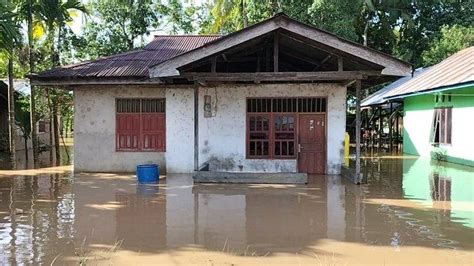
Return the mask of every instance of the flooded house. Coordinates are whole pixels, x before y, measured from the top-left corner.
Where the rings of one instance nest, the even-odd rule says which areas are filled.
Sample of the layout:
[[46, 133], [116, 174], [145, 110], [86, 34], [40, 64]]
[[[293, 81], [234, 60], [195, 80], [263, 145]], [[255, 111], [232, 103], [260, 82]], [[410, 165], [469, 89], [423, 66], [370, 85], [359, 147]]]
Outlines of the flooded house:
[[472, 136], [474, 109], [474, 47], [469, 47], [454, 54], [438, 64], [424, 69], [412, 78], [402, 78], [400, 83], [394, 82], [395, 86], [390, 86], [371, 96], [365, 102], [369, 103], [373, 100], [379, 99], [377, 103], [399, 105], [403, 106], [403, 153], [422, 156], [465, 165], [474, 166], [474, 154], [472, 150], [474, 143]]
[[[269, 19], [228, 35], [183, 35], [157, 36], [147, 45], [141, 49], [50, 70], [31, 76], [32, 83], [39, 85], [73, 89], [75, 104], [74, 166], [76, 171], [134, 171], [137, 164], [158, 163], [167, 173], [191, 173], [199, 169], [215, 173], [286, 173], [283, 178], [291, 178], [291, 173], [328, 174], [339, 174], [343, 158], [343, 148], [346, 118], [346, 97], [348, 88], [360, 93], [361, 89], [412, 74], [411, 65], [388, 55], [294, 20], [281, 13]], [[216, 174], [217, 179], [226, 177]]]

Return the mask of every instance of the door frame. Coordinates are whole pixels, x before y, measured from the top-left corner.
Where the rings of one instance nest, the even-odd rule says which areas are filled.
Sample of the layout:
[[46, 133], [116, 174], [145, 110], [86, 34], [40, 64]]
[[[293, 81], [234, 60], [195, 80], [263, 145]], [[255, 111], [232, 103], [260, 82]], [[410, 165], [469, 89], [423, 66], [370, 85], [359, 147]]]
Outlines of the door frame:
[[300, 143], [300, 127], [299, 129], [300, 123], [299, 124], [300, 119], [300, 115], [323, 115], [325, 119], [323, 119], [325, 124], [324, 135], [325, 140], [324, 143], [324, 155], [325, 153], [324, 162], [324, 174], [327, 174], [327, 165], [328, 157], [327, 153], [328, 149], [327, 150], [328, 142], [327, 134], [328, 130], [328, 113], [326, 109], [326, 112], [310, 113], [297, 113], [297, 137], [296, 156], [297, 172], [302, 173], [300, 170], [299, 165], [300, 153], [298, 148]]

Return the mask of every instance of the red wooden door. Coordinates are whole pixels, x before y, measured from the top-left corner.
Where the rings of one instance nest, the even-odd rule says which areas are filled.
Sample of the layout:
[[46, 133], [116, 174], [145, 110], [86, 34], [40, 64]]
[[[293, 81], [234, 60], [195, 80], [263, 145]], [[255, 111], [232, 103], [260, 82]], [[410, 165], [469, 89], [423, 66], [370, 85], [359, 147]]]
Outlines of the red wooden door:
[[299, 172], [311, 174], [325, 174], [326, 156], [326, 143], [325, 114], [300, 114], [298, 126], [299, 127], [298, 166]]

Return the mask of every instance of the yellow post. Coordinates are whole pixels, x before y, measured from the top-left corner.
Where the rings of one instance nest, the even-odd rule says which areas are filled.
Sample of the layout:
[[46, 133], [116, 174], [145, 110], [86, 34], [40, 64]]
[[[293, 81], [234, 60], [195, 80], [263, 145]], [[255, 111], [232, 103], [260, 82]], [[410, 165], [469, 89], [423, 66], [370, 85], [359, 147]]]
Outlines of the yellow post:
[[345, 135], [344, 156], [344, 165], [347, 167], [349, 167], [349, 154], [350, 138], [349, 134], [346, 131]]

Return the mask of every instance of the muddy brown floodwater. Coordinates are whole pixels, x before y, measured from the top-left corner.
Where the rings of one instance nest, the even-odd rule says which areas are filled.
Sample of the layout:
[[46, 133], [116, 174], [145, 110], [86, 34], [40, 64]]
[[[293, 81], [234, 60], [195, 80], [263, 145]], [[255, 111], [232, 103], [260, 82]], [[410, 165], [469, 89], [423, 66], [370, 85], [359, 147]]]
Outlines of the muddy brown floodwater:
[[402, 159], [398, 157], [374, 158], [364, 159], [364, 173], [368, 176], [369, 184], [357, 186], [337, 177], [312, 177], [310, 184], [304, 186], [280, 185], [194, 185], [190, 175], [171, 175], [154, 185], [137, 185], [133, 175], [121, 174], [73, 174], [65, 167], [22, 172], [0, 171], [0, 264], [110, 264], [213, 265], [234, 264], [327, 265], [370, 264], [385, 265], [413, 264], [472, 265], [474, 244], [474, 208], [473, 204], [474, 178], [473, 169], [449, 164], [438, 164], [422, 159]]

